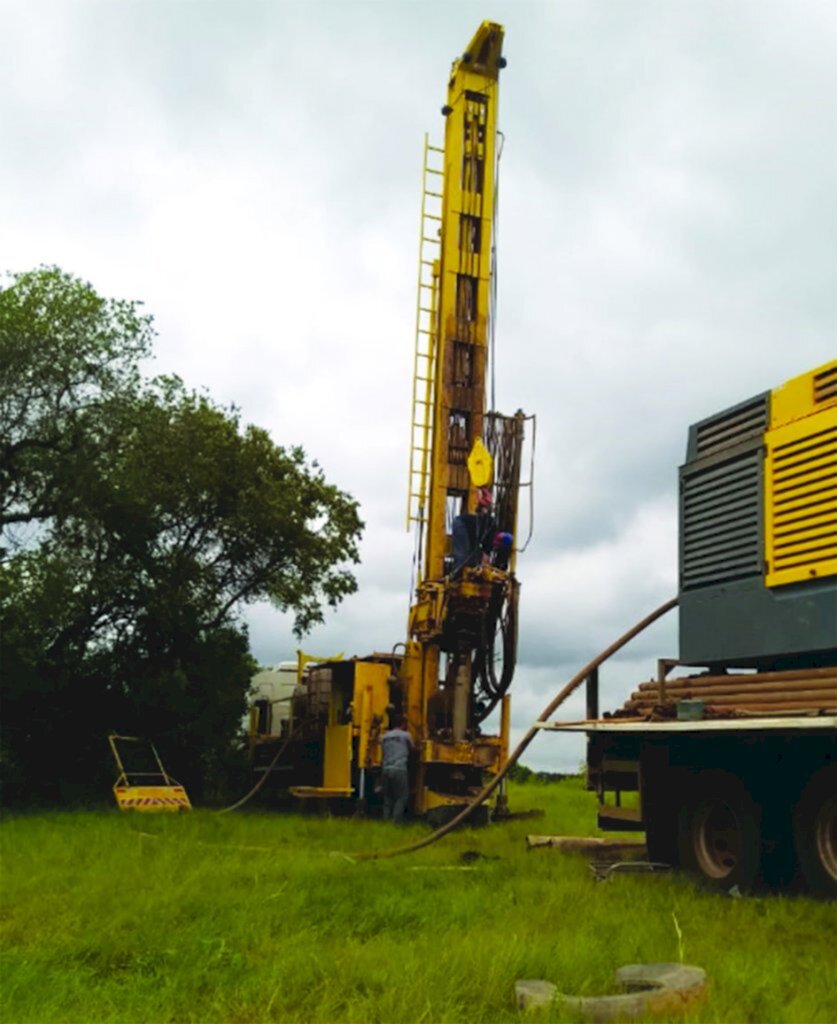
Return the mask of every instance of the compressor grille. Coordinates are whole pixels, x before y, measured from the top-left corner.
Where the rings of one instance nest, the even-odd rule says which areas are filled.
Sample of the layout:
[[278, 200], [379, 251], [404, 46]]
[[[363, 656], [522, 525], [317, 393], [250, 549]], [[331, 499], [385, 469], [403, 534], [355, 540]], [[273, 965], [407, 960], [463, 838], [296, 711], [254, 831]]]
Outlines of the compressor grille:
[[762, 435], [767, 427], [768, 407], [763, 395], [756, 399], [729, 411], [698, 424], [695, 429], [695, 454], [697, 458], [703, 458], [747, 440], [755, 435]]
[[768, 466], [768, 479], [770, 494], [768, 518], [770, 583], [784, 581], [773, 574], [786, 574], [792, 570], [795, 577], [802, 578], [820, 575], [829, 568], [824, 564], [837, 559], [837, 417], [828, 417], [836, 420], [814, 433], [772, 446]]
[[836, 363], [814, 375], [813, 379], [814, 401], [815, 404], [824, 403], [830, 400], [837, 399], [837, 363]]
[[700, 471], [684, 474], [681, 480], [681, 589], [691, 589], [761, 574], [763, 559], [761, 536], [761, 502], [762, 452], [754, 450], [732, 460]]

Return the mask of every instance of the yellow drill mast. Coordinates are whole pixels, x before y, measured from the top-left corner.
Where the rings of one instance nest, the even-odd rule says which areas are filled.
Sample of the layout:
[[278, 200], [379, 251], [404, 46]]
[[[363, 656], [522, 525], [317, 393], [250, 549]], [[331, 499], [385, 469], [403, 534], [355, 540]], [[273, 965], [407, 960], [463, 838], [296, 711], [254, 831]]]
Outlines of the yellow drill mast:
[[[444, 149], [425, 145], [408, 518], [416, 527], [421, 576], [410, 612], [408, 643], [361, 658], [328, 660], [313, 666], [294, 693], [288, 724], [281, 735], [258, 733], [251, 738], [255, 770], [272, 770], [277, 756], [288, 747], [286, 776], [292, 794], [301, 798], [356, 798], [361, 806], [374, 801], [374, 780], [381, 767], [381, 735], [404, 715], [419, 752], [411, 799], [413, 811], [441, 817], [466, 801], [482, 785], [484, 774], [500, 772], [507, 757], [510, 718], [507, 692], [515, 666], [517, 585], [513, 570], [524, 414], [506, 417], [487, 407], [486, 379], [492, 340], [493, 268], [496, 198], [498, 76], [502, 66], [503, 27], [485, 21], [452, 68], [448, 85]], [[483, 735], [480, 725], [499, 703], [501, 709], [499, 735]]]
[[[425, 144], [425, 155], [408, 520], [416, 524], [422, 576], [409, 617], [409, 640], [400, 673], [411, 732], [420, 739], [420, 768], [415, 804], [420, 813], [464, 801], [484, 770], [498, 772], [507, 754], [509, 705], [505, 692], [511, 680], [516, 634], [517, 585], [513, 574], [514, 550], [505, 551], [515, 531], [523, 425], [523, 414], [508, 418], [486, 410], [486, 375], [492, 326], [492, 281], [496, 196], [498, 77], [506, 62], [502, 56], [503, 27], [484, 21], [460, 58], [454, 62], [448, 85], [444, 150]], [[499, 701], [502, 707], [500, 736], [482, 736], [478, 724]], [[504, 667], [497, 678], [495, 642], [502, 642]], [[464, 561], [453, 537], [457, 534], [471, 546]], [[497, 535], [504, 538], [498, 548], [492, 541]], [[482, 488], [481, 507], [477, 507], [478, 488]]]

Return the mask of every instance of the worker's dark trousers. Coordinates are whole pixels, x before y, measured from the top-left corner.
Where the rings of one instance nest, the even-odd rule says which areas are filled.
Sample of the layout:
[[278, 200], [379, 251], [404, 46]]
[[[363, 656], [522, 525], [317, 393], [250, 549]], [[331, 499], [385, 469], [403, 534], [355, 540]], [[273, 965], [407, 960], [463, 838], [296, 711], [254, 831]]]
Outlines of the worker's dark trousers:
[[384, 769], [382, 773], [383, 797], [383, 818], [398, 823], [403, 820], [409, 793], [408, 769]]

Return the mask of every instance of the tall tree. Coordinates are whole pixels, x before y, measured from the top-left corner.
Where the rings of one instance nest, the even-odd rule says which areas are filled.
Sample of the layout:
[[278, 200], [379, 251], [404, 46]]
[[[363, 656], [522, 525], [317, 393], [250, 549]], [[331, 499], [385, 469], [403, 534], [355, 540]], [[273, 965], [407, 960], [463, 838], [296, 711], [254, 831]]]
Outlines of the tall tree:
[[241, 425], [238, 414], [186, 390], [176, 377], [142, 381], [138, 361], [149, 352], [151, 321], [137, 313], [136, 304], [103, 300], [88, 286], [52, 267], [17, 276], [0, 296], [0, 420], [9, 433], [0, 461], [5, 558], [0, 567], [0, 651], [4, 720], [0, 749], [7, 774], [20, 792], [50, 793], [56, 779], [91, 779], [100, 767], [106, 730], [142, 731], [169, 745], [186, 778], [195, 786], [207, 764], [222, 757], [240, 724], [252, 662], [240, 611], [246, 603], [266, 599], [292, 614], [300, 635], [357, 587], [351, 570], [362, 525], [354, 499], [330, 484], [299, 447], [278, 447], [263, 429]]

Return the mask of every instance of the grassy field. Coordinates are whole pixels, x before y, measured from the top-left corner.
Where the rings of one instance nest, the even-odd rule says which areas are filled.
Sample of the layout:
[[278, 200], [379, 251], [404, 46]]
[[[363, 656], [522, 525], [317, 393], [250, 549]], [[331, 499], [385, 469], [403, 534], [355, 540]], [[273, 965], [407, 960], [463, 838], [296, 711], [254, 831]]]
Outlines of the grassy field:
[[[259, 813], [132, 817], [113, 812], [32, 815], [8, 818], [2, 827], [2, 940], [0, 1018], [3, 1022], [262, 1022], [475, 1022], [520, 1020], [512, 993], [517, 978], [548, 978], [573, 995], [611, 992], [614, 969], [626, 963], [681, 959], [708, 969], [711, 998], [688, 1021], [826, 1022], [837, 1020], [833, 907], [799, 898], [736, 899], [700, 893], [678, 876], [618, 876], [597, 884], [583, 856], [525, 848], [526, 833], [594, 834], [595, 802], [576, 779], [556, 784], [510, 787], [512, 808], [544, 808], [545, 818], [458, 832], [426, 850], [392, 860], [353, 863], [345, 855], [427, 834], [423, 826]], [[566, 1020], [557, 1009], [538, 1014], [536, 1020]]]

